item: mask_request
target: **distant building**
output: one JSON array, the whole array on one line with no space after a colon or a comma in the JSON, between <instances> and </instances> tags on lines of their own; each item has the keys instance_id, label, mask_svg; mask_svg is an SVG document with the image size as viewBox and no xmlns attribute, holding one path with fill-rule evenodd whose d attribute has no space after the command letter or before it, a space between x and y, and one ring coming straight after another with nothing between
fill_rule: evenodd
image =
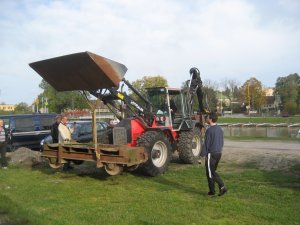
<instances>
[{"instance_id":1,"label":"distant building","mask_svg":"<svg viewBox=\"0 0 300 225\"><path fill-rule=\"evenodd\" d=\"M15 109L15 105L9 104L0 104L0 110L3 111L14 111Z\"/></svg>"},{"instance_id":2,"label":"distant building","mask_svg":"<svg viewBox=\"0 0 300 225\"><path fill-rule=\"evenodd\" d=\"M262 111L266 113L276 114L280 114L280 112L279 107L281 103L280 96L274 93L274 88L268 88L264 89L264 91L266 94L265 99L266 97L265 105L262 106Z\"/></svg>"},{"instance_id":3,"label":"distant building","mask_svg":"<svg viewBox=\"0 0 300 225\"><path fill-rule=\"evenodd\" d=\"M264 91L267 97L268 96L274 96L274 88L265 88Z\"/></svg>"},{"instance_id":4,"label":"distant building","mask_svg":"<svg viewBox=\"0 0 300 225\"><path fill-rule=\"evenodd\" d=\"M93 101L90 101L94 104L98 104L98 106L96 109L96 118L97 120L108 121L115 119L115 115L108 109L108 107L101 102L97 103L94 99ZM80 119L82 120L89 119L87 120L92 119L92 113L90 109L72 109L74 110L67 109L69 110L65 110L64 113L65 114L71 118L74 119Z\"/></svg>"}]
</instances>

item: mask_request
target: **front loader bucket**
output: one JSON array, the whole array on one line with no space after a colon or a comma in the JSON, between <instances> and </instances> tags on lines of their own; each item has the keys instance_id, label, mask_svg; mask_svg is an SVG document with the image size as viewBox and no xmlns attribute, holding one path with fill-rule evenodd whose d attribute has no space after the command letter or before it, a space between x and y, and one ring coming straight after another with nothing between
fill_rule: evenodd
<instances>
[{"instance_id":1,"label":"front loader bucket","mask_svg":"<svg viewBox=\"0 0 300 225\"><path fill-rule=\"evenodd\" d=\"M93 91L102 88L106 88L117 87L119 83L123 78L127 70L126 66L114 61L95 54L90 52L82 52L69 55L62 56L31 63L29 65L45 80L58 91L69 91L78 90Z\"/></svg>"}]
</instances>

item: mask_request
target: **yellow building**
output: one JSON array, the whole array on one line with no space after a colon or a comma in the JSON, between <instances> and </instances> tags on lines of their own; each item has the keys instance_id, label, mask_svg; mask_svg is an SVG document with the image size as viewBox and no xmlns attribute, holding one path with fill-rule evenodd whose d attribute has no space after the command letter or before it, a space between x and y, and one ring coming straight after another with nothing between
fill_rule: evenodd
<instances>
[{"instance_id":1,"label":"yellow building","mask_svg":"<svg viewBox=\"0 0 300 225\"><path fill-rule=\"evenodd\" d=\"M15 109L15 105L9 104L0 104L0 111L14 111Z\"/></svg>"},{"instance_id":2,"label":"yellow building","mask_svg":"<svg viewBox=\"0 0 300 225\"><path fill-rule=\"evenodd\" d=\"M263 91L265 91L267 97L268 96L274 96L274 88L264 88Z\"/></svg>"}]
</instances>

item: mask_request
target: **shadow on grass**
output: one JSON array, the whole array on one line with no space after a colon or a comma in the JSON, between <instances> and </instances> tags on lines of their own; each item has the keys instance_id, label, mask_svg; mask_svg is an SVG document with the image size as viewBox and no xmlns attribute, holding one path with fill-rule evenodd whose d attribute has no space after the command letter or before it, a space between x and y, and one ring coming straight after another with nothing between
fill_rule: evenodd
<instances>
[{"instance_id":1,"label":"shadow on grass","mask_svg":"<svg viewBox=\"0 0 300 225\"><path fill-rule=\"evenodd\" d=\"M80 165L73 165L73 169L68 170L64 172L63 167L62 167L55 169L50 167L47 161L43 161L45 162L38 163L32 166L32 170L36 170L48 175L54 175L58 173L63 173L62 177L65 179L71 178L75 176L86 177L95 178L93 179L102 180L106 180L110 177L112 177L105 172L104 168L97 168L95 163L93 162L89 162L85 161ZM146 174L141 168L138 168L138 169L130 172L125 169L124 169L123 173L129 173L133 175L139 177L152 178ZM177 158L179 157L174 157L171 162L174 163L178 164L180 166L189 166L191 165L184 164Z\"/></svg>"},{"instance_id":2,"label":"shadow on grass","mask_svg":"<svg viewBox=\"0 0 300 225\"><path fill-rule=\"evenodd\" d=\"M206 196L207 194L207 192L203 190L199 190L202 188L200 186L199 189L197 189L193 187L189 186L186 184L174 181L172 181L168 179L163 176L159 176L154 178L153 181L159 183L159 184L164 186L165 188L165 190L178 190L182 191L186 193L189 193L198 195L202 195Z\"/></svg>"},{"instance_id":3,"label":"shadow on grass","mask_svg":"<svg viewBox=\"0 0 300 225\"><path fill-rule=\"evenodd\" d=\"M64 171L62 167L55 169L51 168L47 163L43 163L37 164L32 167L33 170L36 170L48 175L54 175L58 173L61 173L63 178L66 179L71 178L75 176L84 177L88 177L99 180L106 180L106 179L111 176L107 174L103 168L97 168L95 164L93 163L87 162L82 163L84 164L78 165L74 165L73 168L68 170Z\"/></svg>"},{"instance_id":4,"label":"shadow on grass","mask_svg":"<svg viewBox=\"0 0 300 225\"><path fill-rule=\"evenodd\" d=\"M201 190L201 187L197 188L192 187L187 184L183 183L182 180L175 178L179 181L174 181L174 178L170 178L167 176L162 175L154 177L152 177L148 175L140 168L130 173L133 175L139 177L152 179L150 180L157 183L160 185L160 190L162 191L179 190L183 192L188 193L199 195L207 195L207 193L205 190ZM182 163L178 157L173 157L170 163L179 167L189 167L192 165L190 164L186 164ZM169 171L171 166L170 164L169 169ZM167 170L166 175L168 172Z\"/></svg>"}]
</instances>

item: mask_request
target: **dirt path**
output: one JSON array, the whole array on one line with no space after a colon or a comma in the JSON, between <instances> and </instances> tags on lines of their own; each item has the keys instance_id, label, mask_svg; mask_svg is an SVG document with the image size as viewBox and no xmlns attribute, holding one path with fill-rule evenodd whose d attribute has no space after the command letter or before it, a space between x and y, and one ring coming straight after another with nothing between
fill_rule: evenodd
<instances>
[{"instance_id":1,"label":"dirt path","mask_svg":"<svg viewBox=\"0 0 300 225\"><path fill-rule=\"evenodd\" d=\"M300 164L300 143L298 142L267 141L239 141L225 140L225 141L221 163L232 164L232 163L239 164L243 164L246 162L253 162L258 165L259 168L270 170L275 169L281 169L285 170L296 164ZM9 158L10 164L21 164L25 165L30 166L40 163L45 163L45 161L40 157L41 153L36 151L32 151L27 148L20 148L15 151L7 154ZM178 155L176 152L173 156L173 159L178 160Z\"/></svg>"},{"instance_id":2,"label":"dirt path","mask_svg":"<svg viewBox=\"0 0 300 225\"><path fill-rule=\"evenodd\" d=\"M274 169L287 169L292 166L300 163L300 143L298 142L267 141L239 141L225 140L223 152L222 161L233 162L239 164L246 162L255 162L260 168L269 170Z\"/></svg>"}]
</instances>

